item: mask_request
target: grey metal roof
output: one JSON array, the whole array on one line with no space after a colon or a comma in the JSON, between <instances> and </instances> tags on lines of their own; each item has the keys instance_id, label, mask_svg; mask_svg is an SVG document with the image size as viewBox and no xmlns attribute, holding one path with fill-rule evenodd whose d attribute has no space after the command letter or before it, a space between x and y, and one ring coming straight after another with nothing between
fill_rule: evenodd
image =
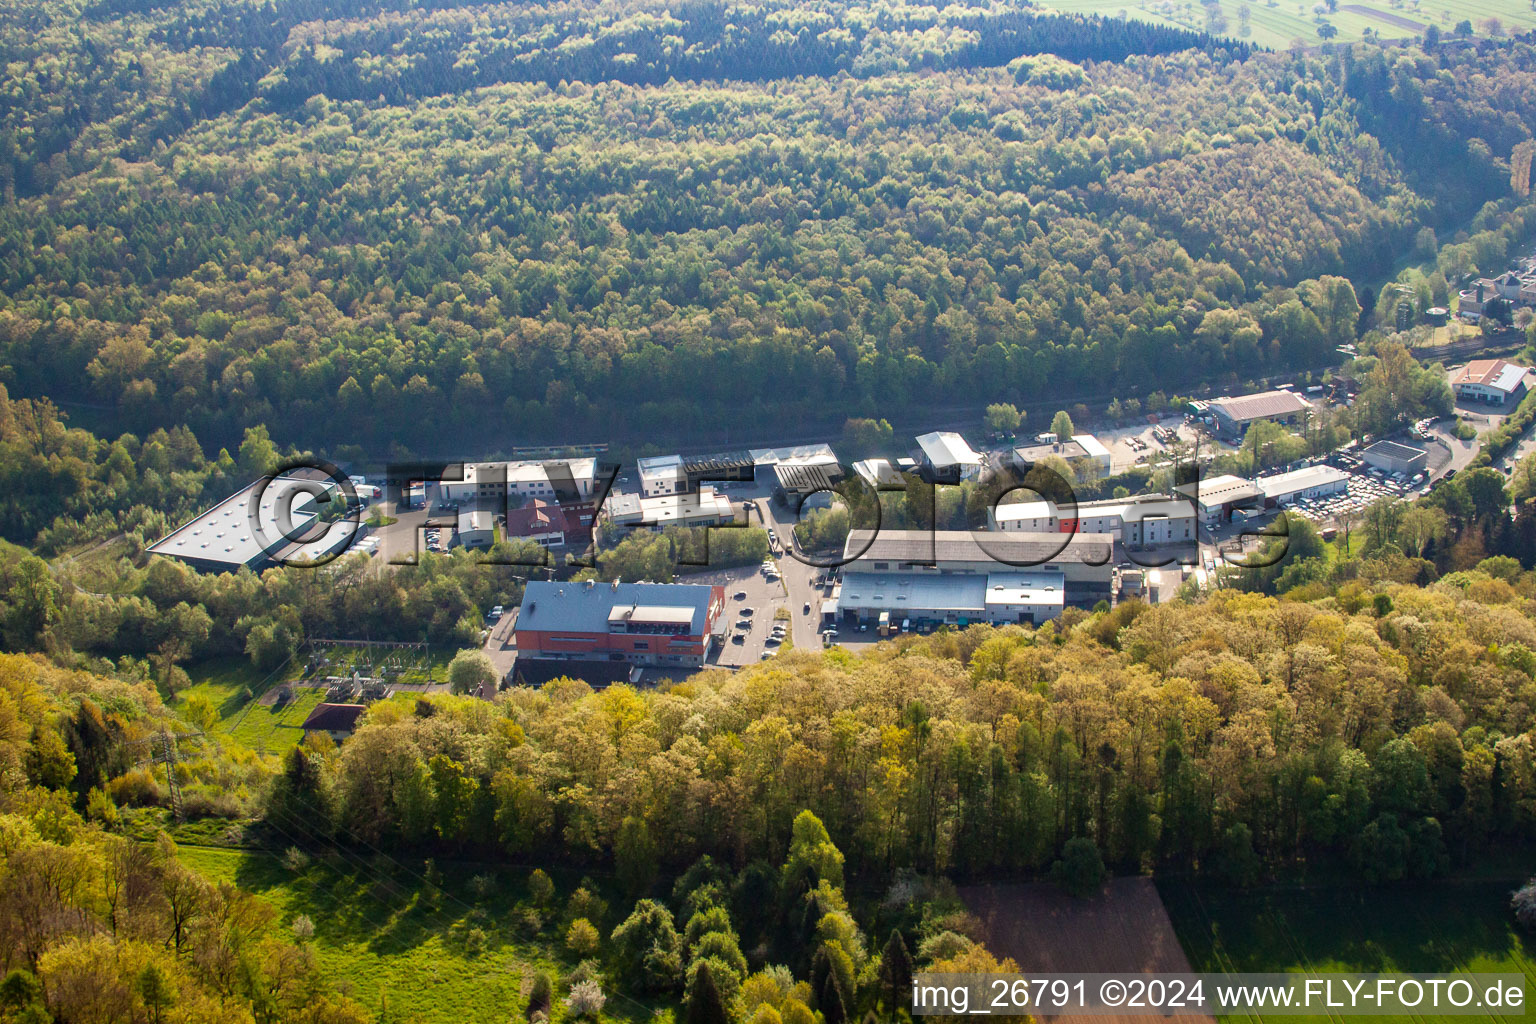
<instances>
[{"instance_id":1,"label":"grey metal roof","mask_svg":"<svg viewBox=\"0 0 1536 1024\"><path fill-rule=\"evenodd\" d=\"M1363 450L1362 454L1377 454L1385 457L1402 460L1409 460L1426 456L1426 450L1388 440L1379 440Z\"/></svg>"},{"instance_id":2,"label":"grey metal roof","mask_svg":"<svg viewBox=\"0 0 1536 1024\"><path fill-rule=\"evenodd\" d=\"M850 565L857 567L876 561L928 563L995 562L1016 565L1037 565L1072 562L1096 565L1107 563L1112 555L1114 537L1109 534L1033 532L982 532L983 541L970 531L881 530L872 540L870 530L851 530L845 545L844 557L855 559Z\"/></svg>"},{"instance_id":3,"label":"grey metal roof","mask_svg":"<svg viewBox=\"0 0 1536 1024\"><path fill-rule=\"evenodd\" d=\"M1209 403L1211 410L1220 412L1229 419L1239 422L1275 416L1291 415L1310 408L1310 403L1294 392L1283 390L1274 390L1248 395L1215 399Z\"/></svg>"},{"instance_id":4,"label":"grey metal roof","mask_svg":"<svg viewBox=\"0 0 1536 1024\"><path fill-rule=\"evenodd\" d=\"M596 582L590 585L578 582L531 581L527 584L516 628L520 630L555 632L566 630L587 633L608 633L610 618L616 608L642 607L649 613L659 608L682 608L691 611L688 619L691 636L705 634L712 586L695 584L619 583Z\"/></svg>"}]
</instances>

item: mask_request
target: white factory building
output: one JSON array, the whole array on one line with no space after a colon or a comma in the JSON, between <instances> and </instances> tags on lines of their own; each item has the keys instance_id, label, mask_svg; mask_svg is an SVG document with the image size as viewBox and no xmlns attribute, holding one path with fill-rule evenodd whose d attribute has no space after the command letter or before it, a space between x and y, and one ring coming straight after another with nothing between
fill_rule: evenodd
<instances>
[{"instance_id":1,"label":"white factory building","mask_svg":"<svg viewBox=\"0 0 1536 1024\"><path fill-rule=\"evenodd\" d=\"M1090 474L1107 475L1111 472L1112 462L1110 451L1092 434L1075 434L1065 441L1056 440L1053 434L1041 434L1035 444L1014 448L1013 463L1022 470L1049 457L1062 458L1076 473L1086 469Z\"/></svg>"},{"instance_id":2,"label":"white factory building","mask_svg":"<svg viewBox=\"0 0 1536 1024\"><path fill-rule=\"evenodd\" d=\"M994 604L1013 621L1029 607L1029 614L1038 615L1040 605L1060 592L1062 603L1089 606L1110 596L1114 535L1083 533L891 530L852 530L844 546L844 593L851 577L896 575L918 580L944 581L965 578L967 601L982 592L974 588L982 581L995 598L1030 593L1032 600L994 600ZM908 599L896 603L913 611L915 618L928 624L957 621L959 610L938 603L943 596L963 593L934 589L908 589ZM873 593L843 610L839 596L839 613L861 619L872 607ZM980 616L986 608L985 598L969 606ZM883 589L881 597L898 600ZM981 621L967 613L967 621Z\"/></svg>"},{"instance_id":3,"label":"white factory building","mask_svg":"<svg viewBox=\"0 0 1536 1024\"><path fill-rule=\"evenodd\" d=\"M960 434L948 431L937 431L918 436L916 440L923 455L923 466L930 474L933 481L954 483L978 478L982 468L983 460Z\"/></svg>"},{"instance_id":4,"label":"white factory building","mask_svg":"<svg viewBox=\"0 0 1536 1024\"><path fill-rule=\"evenodd\" d=\"M661 530L668 526L694 527L724 525L734 522L735 517L730 498L710 486L704 484L697 492L644 497L631 492L612 494L605 503L603 509L604 531L619 535L638 529Z\"/></svg>"},{"instance_id":5,"label":"white factory building","mask_svg":"<svg viewBox=\"0 0 1536 1024\"><path fill-rule=\"evenodd\" d=\"M1001 532L1056 532L1116 535L1124 545L1140 548L1196 540L1196 508L1188 498L1156 494L1080 503L1075 509L1060 510L1053 502L1044 499L996 506L989 511L989 526Z\"/></svg>"},{"instance_id":6,"label":"white factory building","mask_svg":"<svg viewBox=\"0 0 1536 1024\"><path fill-rule=\"evenodd\" d=\"M596 459L587 458L568 460L466 463L462 466L462 479L428 482L428 497L432 498L432 488L436 491L435 500L459 504L476 503L491 509L512 498L515 502L534 498L553 503L561 500L588 501L592 499L596 477Z\"/></svg>"},{"instance_id":7,"label":"white factory building","mask_svg":"<svg viewBox=\"0 0 1536 1024\"><path fill-rule=\"evenodd\" d=\"M1253 481L1231 475L1220 475L1177 487L1173 490L1194 500L1198 514L1205 525L1214 526L1231 519L1232 512L1239 509L1258 508L1263 504L1264 493Z\"/></svg>"},{"instance_id":8,"label":"white factory building","mask_svg":"<svg viewBox=\"0 0 1536 1024\"><path fill-rule=\"evenodd\" d=\"M973 624L1038 623L1057 618L1065 607L1066 582L1061 571L1047 569L1035 571L1001 571L982 574L937 573L933 574L846 572L837 598L836 617L845 622L876 623L885 614L895 630L950 625L962 627Z\"/></svg>"},{"instance_id":9,"label":"white factory building","mask_svg":"<svg viewBox=\"0 0 1536 1024\"><path fill-rule=\"evenodd\" d=\"M1350 475L1332 466L1324 465L1314 465L1267 477L1260 478L1254 481L1262 493L1266 506L1283 506L1299 499L1316 498L1346 492Z\"/></svg>"}]
</instances>

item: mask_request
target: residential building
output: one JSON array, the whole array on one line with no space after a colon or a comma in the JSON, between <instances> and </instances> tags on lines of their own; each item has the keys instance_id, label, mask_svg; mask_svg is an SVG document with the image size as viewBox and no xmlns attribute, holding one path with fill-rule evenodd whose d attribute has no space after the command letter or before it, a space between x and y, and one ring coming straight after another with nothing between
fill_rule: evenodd
<instances>
[{"instance_id":1,"label":"residential building","mask_svg":"<svg viewBox=\"0 0 1536 1024\"><path fill-rule=\"evenodd\" d=\"M1421 448L1387 440L1382 440L1374 443L1363 450L1360 454L1361 459L1367 464L1388 474L1401 473L1410 476L1427 469L1427 451Z\"/></svg>"},{"instance_id":2,"label":"residential building","mask_svg":"<svg viewBox=\"0 0 1536 1024\"><path fill-rule=\"evenodd\" d=\"M980 476L983 460L960 434L949 431L936 431L919 436L915 439L921 450L923 467L933 482L958 483L963 480L973 480Z\"/></svg>"},{"instance_id":3,"label":"residential building","mask_svg":"<svg viewBox=\"0 0 1536 1024\"><path fill-rule=\"evenodd\" d=\"M1500 406L1516 404L1526 394L1529 369L1502 359L1472 360L1451 378L1452 387L1458 400Z\"/></svg>"},{"instance_id":4,"label":"residential building","mask_svg":"<svg viewBox=\"0 0 1536 1024\"><path fill-rule=\"evenodd\" d=\"M1523 307L1536 306L1536 269L1528 262L1523 262L1519 270L1508 271L1495 278L1483 278L1476 281L1468 288L1459 292L1457 304L1459 315L1471 322L1478 322L1484 314L1488 303L1496 299L1504 301L1512 307Z\"/></svg>"},{"instance_id":5,"label":"residential building","mask_svg":"<svg viewBox=\"0 0 1536 1024\"><path fill-rule=\"evenodd\" d=\"M647 497L630 492L617 493L610 496L603 509L604 530L621 534L640 529L659 531L668 526L692 527L726 525L736 521L730 498L709 486L703 486L695 493L684 493Z\"/></svg>"},{"instance_id":6,"label":"residential building","mask_svg":"<svg viewBox=\"0 0 1536 1024\"><path fill-rule=\"evenodd\" d=\"M529 581L515 627L518 659L606 660L645 665L703 666L713 647L725 606L725 589L718 585Z\"/></svg>"},{"instance_id":7,"label":"residential building","mask_svg":"<svg viewBox=\"0 0 1536 1024\"><path fill-rule=\"evenodd\" d=\"M524 506L514 509L509 509L506 515L505 535L509 539L521 539L532 540L546 548L565 545L568 526L566 514L562 506L537 499L530 499Z\"/></svg>"},{"instance_id":8,"label":"residential building","mask_svg":"<svg viewBox=\"0 0 1536 1024\"><path fill-rule=\"evenodd\" d=\"M1214 428L1218 436L1233 439L1241 438L1253 422L1264 421L1296 424L1312 411L1312 406L1299 394L1293 391L1280 389L1247 395L1215 399L1206 403L1206 411L1211 415Z\"/></svg>"},{"instance_id":9,"label":"residential building","mask_svg":"<svg viewBox=\"0 0 1536 1024\"><path fill-rule=\"evenodd\" d=\"M1076 472L1092 476L1108 475L1111 471L1111 457L1108 449L1092 434L1075 434L1065 441L1057 440L1038 441L1034 444L1014 448L1013 461L1018 470L1026 470L1032 465L1049 457L1061 458ZM1048 438L1054 435L1041 435Z\"/></svg>"},{"instance_id":10,"label":"residential building","mask_svg":"<svg viewBox=\"0 0 1536 1024\"><path fill-rule=\"evenodd\" d=\"M321 703L314 708L302 724L302 729L306 736L316 732L326 732L335 742L340 742L351 736L356 729L358 720L366 709L366 704Z\"/></svg>"},{"instance_id":11,"label":"residential building","mask_svg":"<svg viewBox=\"0 0 1536 1024\"><path fill-rule=\"evenodd\" d=\"M1287 505L1299 499L1308 499L1327 496L1347 491L1350 475L1330 465L1313 465L1266 477L1257 478L1254 483L1262 492L1265 506Z\"/></svg>"}]
</instances>

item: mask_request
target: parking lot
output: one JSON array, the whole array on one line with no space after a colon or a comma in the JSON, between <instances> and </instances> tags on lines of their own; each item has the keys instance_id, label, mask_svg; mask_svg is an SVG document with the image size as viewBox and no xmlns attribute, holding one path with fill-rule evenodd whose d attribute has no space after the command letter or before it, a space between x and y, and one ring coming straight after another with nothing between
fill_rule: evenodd
<instances>
[{"instance_id":1,"label":"parking lot","mask_svg":"<svg viewBox=\"0 0 1536 1024\"><path fill-rule=\"evenodd\" d=\"M677 576L674 582L690 584L719 584L725 588L726 611L722 618L725 635L717 657L711 662L724 667L740 667L758 662L766 651L776 650L778 646L767 643L778 609L787 607L786 591L782 581L770 582L758 566L746 566ZM746 622L745 629L737 625Z\"/></svg>"}]
</instances>

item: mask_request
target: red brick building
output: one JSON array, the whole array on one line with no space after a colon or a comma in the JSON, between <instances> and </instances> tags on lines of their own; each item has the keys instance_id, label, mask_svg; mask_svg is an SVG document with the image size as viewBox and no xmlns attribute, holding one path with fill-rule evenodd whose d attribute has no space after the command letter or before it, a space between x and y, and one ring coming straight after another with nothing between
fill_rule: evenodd
<instances>
[{"instance_id":1,"label":"red brick building","mask_svg":"<svg viewBox=\"0 0 1536 1024\"><path fill-rule=\"evenodd\" d=\"M606 659L646 665L702 666L708 658L725 605L724 587L717 585L547 582L534 580L527 585L515 630L519 661L532 658L581 660Z\"/></svg>"}]
</instances>

